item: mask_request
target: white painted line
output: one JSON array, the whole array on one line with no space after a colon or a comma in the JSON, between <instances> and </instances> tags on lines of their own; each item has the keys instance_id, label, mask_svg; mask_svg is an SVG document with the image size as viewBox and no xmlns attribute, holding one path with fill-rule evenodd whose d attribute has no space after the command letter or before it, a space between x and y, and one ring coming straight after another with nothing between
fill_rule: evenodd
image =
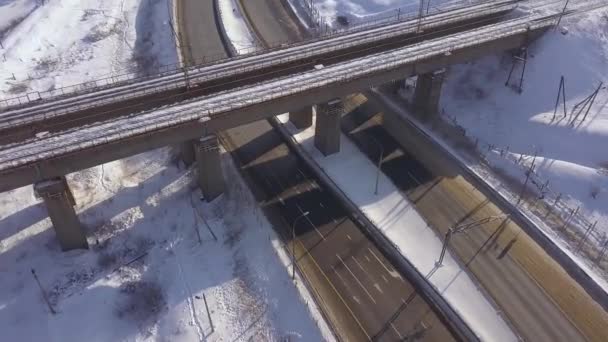
<instances>
[{"instance_id":1,"label":"white painted line","mask_svg":"<svg viewBox=\"0 0 608 342\"><path fill-rule=\"evenodd\" d=\"M376 302L372 295L369 292L356 276L354 274L348 266L336 252L336 255L338 258L342 263L350 274L364 291L372 301L375 305L376 303Z\"/></svg>"},{"instance_id":2,"label":"white painted line","mask_svg":"<svg viewBox=\"0 0 608 342\"><path fill-rule=\"evenodd\" d=\"M345 287L349 288L349 286L347 282L345 280L340 274L334 267L333 264L331 267L333 271L339 278L344 285ZM357 296L353 295L352 294L352 298L358 303L356 304L361 304L360 301Z\"/></svg>"},{"instance_id":3,"label":"white painted line","mask_svg":"<svg viewBox=\"0 0 608 342\"><path fill-rule=\"evenodd\" d=\"M386 265L382 262L374 252L368 247L369 252L373 255L375 259L379 262L390 276L394 278L398 278L404 281L398 273L399 272L389 270Z\"/></svg>"},{"instance_id":4,"label":"white painted line","mask_svg":"<svg viewBox=\"0 0 608 342\"><path fill-rule=\"evenodd\" d=\"M400 333L396 328L392 322L390 323L392 324L390 324L395 333L397 334L400 340L403 340L403 336Z\"/></svg>"},{"instance_id":5,"label":"white painted line","mask_svg":"<svg viewBox=\"0 0 608 342\"><path fill-rule=\"evenodd\" d=\"M384 283L388 283L388 279L383 275L381 275L382 279L386 282Z\"/></svg>"},{"instance_id":6,"label":"white painted line","mask_svg":"<svg viewBox=\"0 0 608 342\"><path fill-rule=\"evenodd\" d=\"M317 233L322 239L322 240L326 240L325 236L322 234L310 219L307 214L305 217L305 218L309 223L315 230ZM302 210L302 209L297 203L296 205L298 209L302 215L306 212Z\"/></svg>"},{"instance_id":7,"label":"white painted line","mask_svg":"<svg viewBox=\"0 0 608 342\"><path fill-rule=\"evenodd\" d=\"M350 235L348 234L346 234L347 238L352 241L352 239Z\"/></svg>"},{"instance_id":8,"label":"white painted line","mask_svg":"<svg viewBox=\"0 0 608 342\"><path fill-rule=\"evenodd\" d=\"M422 183L408 171L407 170L408 175L417 183L419 184L417 185L422 185Z\"/></svg>"},{"instance_id":9,"label":"white painted line","mask_svg":"<svg viewBox=\"0 0 608 342\"><path fill-rule=\"evenodd\" d=\"M383 292L381 288L378 283L374 281L375 279L371 276L369 274L363 267L361 263L357 260L355 256L353 254L352 258L361 270L367 275L370 280L374 282L373 285L380 294L383 294Z\"/></svg>"}]
</instances>

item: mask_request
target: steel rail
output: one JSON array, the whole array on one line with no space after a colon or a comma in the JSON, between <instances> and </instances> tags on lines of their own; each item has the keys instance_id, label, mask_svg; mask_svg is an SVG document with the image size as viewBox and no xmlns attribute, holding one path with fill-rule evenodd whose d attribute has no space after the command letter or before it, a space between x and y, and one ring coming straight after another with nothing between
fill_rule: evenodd
<instances>
[{"instance_id":1,"label":"steel rail","mask_svg":"<svg viewBox=\"0 0 608 342\"><path fill-rule=\"evenodd\" d=\"M237 83L245 81L248 78L238 77L233 77L233 80L218 85L221 85L231 85L238 86L239 84ZM48 114L44 114L43 118L39 118L39 121L51 119L53 116ZM291 67L280 69L279 68L278 72L290 72ZM345 57L349 54L339 54L335 56L332 57ZM425 37L424 33L421 37L415 37L416 39L420 39ZM409 38L404 40L406 42L413 41L413 40ZM107 113L98 113L99 116L106 114ZM390 42L386 44L393 44L396 42ZM360 49L359 52L364 51L366 50L364 49ZM268 75L272 76L272 74L268 72ZM124 109L128 109L128 107L124 107L126 108L121 108ZM437 34L437 32L433 32L433 34ZM117 95L113 95L113 99ZM171 101L171 98L166 99ZM66 123L68 121L66 121L62 123ZM274 73L277 74L276 70ZM24 123L22 124L28 124L26 123L28 122ZM382 46L382 44L378 45ZM13 126L11 127L15 127L17 126ZM259 77L259 74L258 76L255 77ZM81 118L77 119L80 120ZM219 86L217 85L215 87ZM49 127L51 126L46 126Z\"/></svg>"},{"instance_id":2,"label":"steel rail","mask_svg":"<svg viewBox=\"0 0 608 342\"><path fill-rule=\"evenodd\" d=\"M101 90L108 86L119 84L130 83L153 78L167 74L182 74L183 69L176 64L164 66L156 73L152 75L139 76L135 73L130 73L86 82L45 92L33 92L23 95L11 98L0 100L0 108L10 108L10 103L17 105L23 105L33 101L61 96L68 96L72 94ZM514 3L520 0L497 0L488 2L466 6L449 6L443 7L440 13L452 13L469 8L474 9L480 6L484 6L507 2ZM211 56L206 59L201 59L201 65L195 65L188 68L195 69L202 66L218 63L228 60L241 58L241 56L230 58L217 58ZM331 38L336 35L349 34L359 32L359 28L347 31L338 31L332 34L323 36L316 40L321 40ZM407 16L403 16L402 20L397 20L398 23L412 18ZM278 44L273 48L283 48L285 44ZM457 4L466 3L463 1L457 2ZM427 17L438 15L435 13ZM209 63L209 59L216 62ZM94 89L89 89L92 84ZM289 44L289 46L293 46L297 44ZM20 99L24 100L23 104ZM67 91L68 87L71 91Z\"/></svg>"},{"instance_id":3,"label":"steel rail","mask_svg":"<svg viewBox=\"0 0 608 342\"><path fill-rule=\"evenodd\" d=\"M372 42L381 34L383 39L389 39L393 36L412 34L416 28L417 22L408 21L403 23L375 29L358 34L350 34L326 40L315 41L304 44L297 44L290 48L279 50L277 54L271 52L254 56L249 58L231 60L226 63L199 69L192 69L188 71L189 83L198 84L222 77L230 76L232 72L235 76L240 71L248 71L270 66L262 61L271 59L273 65L283 63L298 55L302 58L308 58L326 53L331 48L337 46L347 48ZM0 127L11 127L16 120L18 125L33 121L22 118L42 113L53 106L66 109L75 107L79 110L85 110L91 107L73 104L77 101L91 101L90 95L111 103L111 99L121 96L121 98L135 98L150 93L159 88L168 89L175 89L186 86L186 82L181 73L132 84L115 90L103 91L89 95L51 102L29 108L10 111L0 117ZM483 5L487 7L476 7L471 10L453 13L448 16L443 15L429 16L423 24L423 28L427 29L460 21L479 16L485 13L491 14L497 11L506 11L514 7L506 7L514 1L502 1ZM479 12L485 8L489 10L493 8L494 12ZM240 68L235 74L234 68ZM66 110L60 113L70 112Z\"/></svg>"},{"instance_id":4,"label":"steel rail","mask_svg":"<svg viewBox=\"0 0 608 342\"><path fill-rule=\"evenodd\" d=\"M524 33L531 29L552 26L555 18L552 16L533 20L516 20L508 25L495 25L438 39L417 44L417 48L408 47L382 53L320 69L261 83L255 87L238 88L178 105L170 106L166 108L96 124L34 139L21 144L14 144L0 150L0 171L52 157L57 155L76 151L112 141L123 140L136 135L190 122L195 123L204 118L213 119L238 109L288 96L312 89L327 87L351 80L358 79L383 71L395 69L399 66L424 61L454 51L474 46L500 38ZM419 53L421 48L427 51L423 54Z\"/></svg>"}]
</instances>

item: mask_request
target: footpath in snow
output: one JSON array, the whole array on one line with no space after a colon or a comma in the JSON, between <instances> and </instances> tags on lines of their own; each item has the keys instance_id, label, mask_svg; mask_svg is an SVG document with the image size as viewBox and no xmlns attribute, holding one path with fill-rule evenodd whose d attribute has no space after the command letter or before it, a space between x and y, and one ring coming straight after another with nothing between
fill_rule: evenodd
<instances>
[{"instance_id":1,"label":"footpath in snow","mask_svg":"<svg viewBox=\"0 0 608 342\"><path fill-rule=\"evenodd\" d=\"M314 146L314 125L300 132L288 122L288 113L278 117L305 151L315 160L324 171L362 211L388 239L394 243L400 251L438 290L478 336L486 341L515 341L516 337L491 304L478 289L464 269L448 253L441 268L435 265L442 248L442 240L417 212L409 201L384 174L380 175L378 195L373 194L377 168L347 137L341 134L341 152L327 157L323 156Z\"/></svg>"}]
</instances>

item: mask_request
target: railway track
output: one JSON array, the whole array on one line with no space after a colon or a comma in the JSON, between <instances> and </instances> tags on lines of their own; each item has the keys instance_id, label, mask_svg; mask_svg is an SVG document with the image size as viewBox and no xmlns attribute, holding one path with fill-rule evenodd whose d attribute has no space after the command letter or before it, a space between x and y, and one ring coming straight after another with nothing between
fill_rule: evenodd
<instances>
[{"instance_id":1,"label":"railway track","mask_svg":"<svg viewBox=\"0 0 608 342\"><path fill-rule=\"evenodd\" d=\"M556 14L545 14L513 19L436 39L417 43L401 48L378 53L325 67L318 70L311 69L289 76L278 77L273 71L266 75L270 80L242 87L236 87L169 106L160 107L155 110L102 120L93 120L83 125L76 125L77 121L69 128L54 132L44 131L34 131L27 139L0 146L0 175L13 174L24 167L64 155L72 154L106 144L114 144L144 135L161 134L163 130L184 128L186 133L204 127L202 120L219 122L227 119L229 114L274 100L340 84L347 81L368 76L374 73L391 70L400 64L420 62L427 58L444 54L466 46L474 46L483 41L487 42L499 37L527 30L532 27L549 27L555 23ZM2 182L1 190L9 189L10 178ZM573 13L590 7L579 7L568 12ZM252 116L249 122L257 120L262 117ZM194 90L186 92L192 97ZM281 51L273 51L269 54L281 53ZM218 125L218 129L227 129ZM588 0L587 5L594 2ZM231 81L233 87L236 81Z\"/></svg>"},{"instance_id":2,"label":"railway track","mask_svg":"<svg viewBox=\"0 0 608 342\"><path fill-rule=\"evenodd\" d=\"M56 97L39 103L35 101L26 107L5 109L0 118L1 144L25 138L38 132L59 130L95 121L159 107L166 104L181 102L191 98L207 95L240 86L257 83L261 81L306 70L319 63L330 65L361 56L406 45L452 33L481 26L495 21L502 15L515 7L513 0L502 0L476 6L457 9L452 12L441 13L426 17L420 25L417 20L409 20L372 29L352 32L321 40L296 44L290 47L245 57L231 59L223 63L191 68L185 73L179 72L87 93ZM425 30L423 34L416 34L419 29Z\"/></svg>"}]
</instances>

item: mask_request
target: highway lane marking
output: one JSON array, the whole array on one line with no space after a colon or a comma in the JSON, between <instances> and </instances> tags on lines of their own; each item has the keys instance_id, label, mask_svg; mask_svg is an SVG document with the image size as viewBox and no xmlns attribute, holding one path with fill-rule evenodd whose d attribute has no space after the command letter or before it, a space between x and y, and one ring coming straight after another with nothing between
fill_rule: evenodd
<instances>
[{"instance_id":1,"label":"highway lane marking","mask_svg":"<svg viewBox=\"0 0 608 342\"><path fill-rule=\"evenodd\" d=\"M366 253L364 256L367 262L371 262L371 260Z\"/></svg>"},{"instance_id":2,"label":"highway lane marking","mask_svg":"<svg viewBox=\"0 0 608 342\"><path fill-rule=\"evenodd\" d=\"M368 247L369 252L373 255L375 259L379 262L390 276L394 278L398 278L402 281L404 282L403 278L395 271L390 271L387 267L372 250Z\"/></svg>"},{"instance_id":3,"label":"highway lane marking","mask_svg":"<svg viewBox=\"0 0 608 342\"><path fill-rule=\"evenodd\" d=\"M320 232L320 231L310 219L308 215L306 215L305 218L313 227L317 233L322 239L322 240L326 240L325 236ZM303 211L299 204L296 204L296 206L300 212L301 215L304 215L305 211Z\"/></svg>"},{"instance_id":4,"label":"highway lane marking","mask_svg":"<svg viewBox=\"0 0 608 342\"><path fill-rule=\"evenodd\" d=\"M344 285L345 286L348 288L349 288L349 286L345 279L342 276L335 268L333 265L331 267L333 271L339 278ZM355 295L350 296L358 303L356 304L361 304L359 298Z\"/></svg>"},{"instance_id":5,"label":"highway lane marking","mask_svg":"<svg viewBox=\"0 0 608 342\"><path fill-rule=\"evenodd\" d=\"M350 235L348 234L346 234L346 235L348 239L348 240L352 241L352 239Z\"/></svg>"},{"instance_id":6,"label":"highway lane marking","mask_svg":"<svg viewBox=\"0 0 608 342\"><path fill-rule=\"evenodd\" d=\"M419 184L417 185L422 185L422 183L415 177L411 174L409 170L407 172L410 177L417 183Z\"/></svg>"},{"instance_id":7,"label":"highway lane marking","mask_svg":"<svg viewBox=\"0 0 608 342\"><path fill-rule=\"evenodd\" d=\"M381 294L383 294L383 292L381 288L378 283L374 281L375 279L369 275L369 273L365 270L361 264L356 258L353 254L352 258L358 266L368 277L373 283L374 288Z\"/></svg>"},{"instance_id":8,"label":"highway lane marking","mask_svg":"<svg viewBox=\"0 0 608 342\"><path fill-rule=\"evenodd\" d=\"M395 333L397 334L400 340L403 340L403 336L400 333L396 328L392 322L390 324Z\"/></svg>"},{"instance_id":9,"label":"highway lane marking","mask_svg":"<svg viewBox=\"0 0 608 342\"><path fill-rule=\"evenodd\" d=\"M350 268L348 266L343 260L340 256L340 255L336 253L336 255L341 262L345 267L350 274L356 281L359 285L364 291L374 304L377 304L374 298L373 297L361 282L354 274Z\"/></svg>"},{"instance_id":10,"label":"highway lane marking","mask_svg":"<svg viewBox=\"0 0 608 342\"><path fill-rule=\"evenodd\" d=\"M388 283L388 279L383 275L381 275L382 279L386 282L384 283Z\"/></svg>"},{"instance_id":11,"label":"highway lane marking","mask_svg":"<svg viewBox=\"0 0 608 342\"><path fill-rule=\"evenodd\" d=\"M347 309L363 333L364 333L368 340L372 339L369 334L365 329L359 320L350 307L346 302L342 296L338 291L333 283L325 273L312 255L307 252L310 258L319 271L323 276L334 291L338 297ZM301 247L302 248L307 251L307 249L303 243L298 239L296 237L296 240ZM335 274L336 273L334 269ZM333 265L332 268L333 270Z\"/></svg>"}]
</instances>

